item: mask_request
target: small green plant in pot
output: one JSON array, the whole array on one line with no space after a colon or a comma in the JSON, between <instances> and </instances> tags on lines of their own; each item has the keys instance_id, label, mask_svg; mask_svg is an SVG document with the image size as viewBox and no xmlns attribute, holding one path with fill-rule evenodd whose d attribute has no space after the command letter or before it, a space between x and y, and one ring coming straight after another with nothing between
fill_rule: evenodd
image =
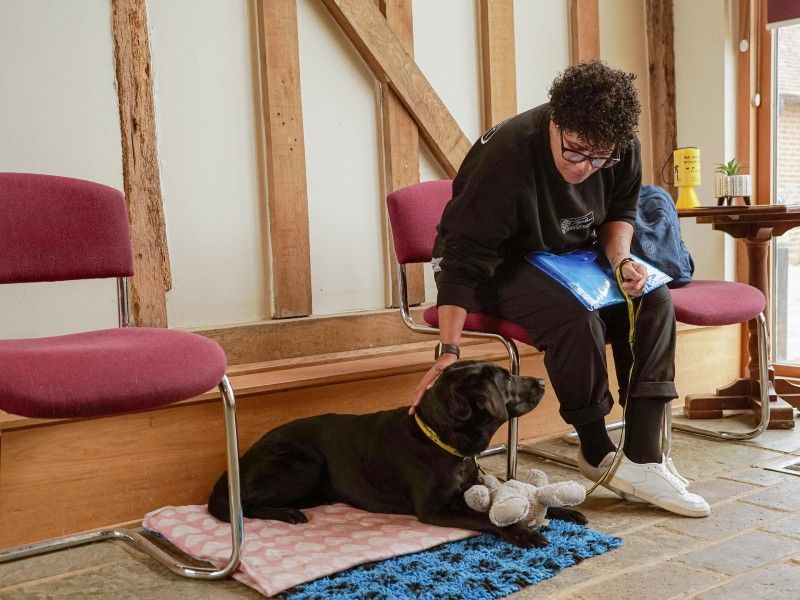
<instances>
[{"instance_id":1,"label":"small green plant in pot","mask_svg":"<svg viewBox=\"0 0 800 600\"><path fill-rule=\"evenodd\" d=\"M717 206L732 205L734 197L742 197L746 205L750 205L750 198L752 186L750 175L739 175L742 167L741 163L735 157L726 163L720 163L715 170L717 174L715 181L715 197L718 199Z\"/></svg>"}]
</instances>

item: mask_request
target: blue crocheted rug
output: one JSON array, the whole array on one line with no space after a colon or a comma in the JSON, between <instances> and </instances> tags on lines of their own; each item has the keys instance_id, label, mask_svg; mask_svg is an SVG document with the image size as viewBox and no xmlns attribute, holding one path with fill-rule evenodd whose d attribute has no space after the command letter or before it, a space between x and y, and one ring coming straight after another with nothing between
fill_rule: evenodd
<instances>
[{"instance_id":1,"label":"blue crocheted rug","mask_svg":"<svg viewBox=\"0 0 800 600\"><path fill-rule=\"evenodd\" d=\"M483 535L445 544L426 551L366 564L294 587L279 596L282 600L399 600L408 599L455 600L488 600L503 597L553 576L563 569L574 565L585 559L605 552L622 544L621 538L604 534L586 527L554 519L542 532L550 542L547 547L538 549L523 549L489 535Z\"/></svg>"}]
</instances>

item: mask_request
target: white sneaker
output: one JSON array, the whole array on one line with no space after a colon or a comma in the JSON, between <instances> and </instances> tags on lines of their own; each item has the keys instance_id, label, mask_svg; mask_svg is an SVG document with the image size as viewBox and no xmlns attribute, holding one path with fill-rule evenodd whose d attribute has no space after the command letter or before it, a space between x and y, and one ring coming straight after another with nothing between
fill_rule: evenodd
<instances>
[{"instance_id":1,"label":"white sneaker","mask_svg":"<svg viewBox=\"0 0 800 600\"><path fill-rule=\"evenodd\" d=\"M691 482L680 474L674 464L671 457L662 454L662 463L664 463L667 469L685 485L683 486L688 486Z\"/></svg>"},{"instance_id":2,"label":"white sneaker","mask_svg":"<svg viewBox=\"0 0 800 600\"><path fill-rule=\"evenodd\" d=\"M606 455L597 467L590 464L585 458L579 445L578 449L577 462L579 472L586 478L594 482L600 481L600 479L613 462L615 457L616 452L611 452ZM627 500L633 502L641 503L645 501L635 496L632 496L609 486L604 482L602 485ZM606 478L610 481L611 477Z\"/></svg>"},{"instance_id":3,"label":"white sneaker","mask_svg":"<svg viewBox=\"0 0 800 600\"><path fill-rule=\"evenodd\" d=\"M609 476L608 487L615 490L631 495L674 513L691 517L704 517L710 515L710 508L707 502L701 497L686 490L685 484L669 470L665 462L638 464L631 461L623 454L614 472Z\"/></svg>"}]
</instances>

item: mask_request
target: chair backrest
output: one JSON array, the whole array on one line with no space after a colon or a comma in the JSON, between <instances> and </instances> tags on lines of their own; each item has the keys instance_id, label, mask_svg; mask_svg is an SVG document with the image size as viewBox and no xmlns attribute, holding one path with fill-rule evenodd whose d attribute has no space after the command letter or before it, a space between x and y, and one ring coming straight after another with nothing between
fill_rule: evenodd
<instances>
[{"instance_id":1,"label":"chair backrest","mask_svg":"<svg viewBox=\"0 0 800 600\"><path fill-rule=\"evenodd\" d=\"M0 173L0 283L14 283L132 276L133 262L126 204L123 194L114 188L84 180L55 176L25 173Z\"/></svg>"},{"instance_id":2,"label":"chair backrest","mask_svg":"<svg viewBox=\"0 0 800 600\"><path fill-rule=\"evenodd\" d=\"M440 221L445 207L452 197L452 180L436 180L416 184L399 189L389 194L387 198L387 206L397 260L401 264L430 262L437 232L436 228Z\"/></svg>"}]
</instances>

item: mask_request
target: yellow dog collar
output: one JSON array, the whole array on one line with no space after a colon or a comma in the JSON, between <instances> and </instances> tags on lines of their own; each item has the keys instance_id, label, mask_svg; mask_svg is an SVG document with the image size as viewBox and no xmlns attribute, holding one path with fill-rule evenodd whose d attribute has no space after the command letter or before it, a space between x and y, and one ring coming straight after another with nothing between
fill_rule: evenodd
<instances>
[{"instance_id":1,"label":"yellow dog collar","mask_svg":"<svg viewBox=\"0 0 800 600\"><path fill-rule=\"evenodd\" d=\"M443 442L435 432L420 418L419 414L415 412L414 414L416 422L423 433L438 446L450 454L462 458L467 458L453 447Z\"/></svg>"}]
</instances>

